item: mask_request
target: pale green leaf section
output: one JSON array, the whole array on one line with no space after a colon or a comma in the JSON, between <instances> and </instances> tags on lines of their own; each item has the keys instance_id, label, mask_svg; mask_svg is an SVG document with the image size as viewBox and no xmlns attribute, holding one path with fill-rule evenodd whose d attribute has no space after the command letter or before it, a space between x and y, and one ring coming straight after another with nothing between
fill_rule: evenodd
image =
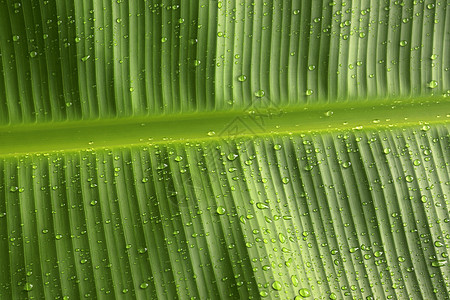
<instances>
[{"instance_id":1,"label":"pale green leaf section","mask_svg":"<svg viewBox=\"0 0 450 300\"><path fill-rule=\"evenodd\" d=\"M0 160L1 172L0 234L1 238L1 297L10 298L33 297L37 299L67 296L74 298L112 297L161 298L246 298L263 296L292 298L304 288L316 298L381 298L446 299L449 294L448 242L450 226L448 210L450 139L447 126L435 126L426 131L414 127L406 129L285 136L181 144L170 146L148 146L59 154L24 156Z\"/></svg>"},{"instance_id":2,"label":"pale green leaf section","mask_svg":"<svg viewBox=\"0 0 450 300\"><path fill-rule=\"evenodd\" d=\"M450 299L449 243L450 149L449 121L450 115L450 13L448 0L393 1L351 0L217 0L95 0L20 1L0 0L0 299L368 299Z\"/></svg>"}]
</instances>

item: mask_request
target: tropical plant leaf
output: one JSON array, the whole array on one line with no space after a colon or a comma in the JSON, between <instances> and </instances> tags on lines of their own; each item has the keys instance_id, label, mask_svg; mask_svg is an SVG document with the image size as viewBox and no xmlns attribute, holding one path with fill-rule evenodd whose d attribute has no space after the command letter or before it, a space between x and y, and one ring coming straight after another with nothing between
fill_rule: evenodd
<instances>
[{"instance_id":1,"label":"tropical plant leaf","mask_svg":"<svg viewBox=\"0 0 450 300\"><path fill-rule=\"evenodd\" d=\"M0 299L159 298L206 299L226 298L409 299L450 299L449 237L450 143L449 11L447 1L291 1L122 0L114 1L0 1L0 278Z\"/></svg>"}]
</instances>

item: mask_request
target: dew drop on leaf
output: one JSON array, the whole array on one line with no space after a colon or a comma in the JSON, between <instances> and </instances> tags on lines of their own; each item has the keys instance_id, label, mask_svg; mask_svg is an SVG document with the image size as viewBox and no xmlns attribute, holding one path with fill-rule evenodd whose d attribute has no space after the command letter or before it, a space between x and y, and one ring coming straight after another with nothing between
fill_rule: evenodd
<instances>
[{"instance_id":1,"label":"dew drop on leaf","mask_svg":"<svg viewBox=\"0 0 450 300\"><path fill-rule=\"evenodd\" d=\"M280 291L282 288L282 284L280 282L276 281L274 281L272 285L272 288L275 290Z\"/></svg>"},{"instance_id":2,"label":"dew drop on leaf","mask_svg":"<svg viewBox=\"0 0 450 300\"><path fill-rule=\"evenodd\" d=\"M149 285L148 283L144 282L140 284L140 288L142 289L146 289Z\"/></svg>"},{"instance_id":3,"label":"dew drop on leaf","mask_svg":"<svg viewBox=\"0 0 450 300\"><path fill-rule=\"evenodd\" d=\"M310 293L309 289L305 288L303 288L299 290L299 295L305 298L311 296L311 291Z\"/></svg>"},{"instance_id":4,"label":"dew drop on leaf","mask_svg":"<svg viewBox=\"0 0 450 300\"><path fill-rule=\"evenodd\" d=\"M218 206L216 210L219 215L221 215L225 214L226 210L223 206Z\"/></svg>"},{"instance_id":5,"label":"dew drop on leaf","mask_svg":"<svg viewBox=\"0 0 450 300\"><path fill-rule=\"evenodd\" d=\"M259 202L256 204L257 208L262 209L266 209L270 207L266 204L261 202Z\"/></svg>"},{"instance_id":6,"label":"dew drop on leaf","mask_svg":"<svg viewBox=\"0 0 450 300\"><path fill-rule=\"evenodd\" d=\"M248 76L242 75L241 74L238 78L238 81L242 82L246 81L247 77Z\"/></svg>"},{"instance_id":7,"label":"dew drop on leaf","mask_svg":"<svg viewBox=\"0 0 450 300\"><path fill-rule=\"evenodd\" d=\"M230 161L234 161L238 156L238 155L233 153L229 153L227 156L227 159Z\"/></svg>"},{"instance_id":8,"label":"dew drop on leaf","mask_svg":"<svg viewBox=\"0 0 450 300\"><path fill-rule=\"evenodd\" d=\"M296 275L292 275L291 278L291 280L294 286L297 287L299 283L299 281Z\"/></svg>"},{"instance_id":9,"label":"dew drop on leaf","mask_svg":"<svg viewBox=\"0 0 450 300\"><path fill-rule=\"evenodd\" d=\"M427 84L427 88L428 87L432 89L436 88L438 86L438 82L436 80L432 80Z\"/></svg>"},{"instance_id":10,"label":"dew drop on leaf","mask_svg":"<svg viewBox=\"0 0 450 300\"><path fill-rule=\"evenodd\" d=\"M447 265L447 260L437 260L432 262L432 267L443 267Z\"/></svg>"},{"instance_id":11,"label":"dew drop on leaf","mask_svg":"<svg viewBox=\"0 0 450 300\"><path fill-rule=\"evenodd\" d=\"M27 291L31 291L33 288L33 284L32 284L28 282L24 285L24 290Z\"/></svg>"},{"instance_id":12,"label":"dew drop on leaf","mask_svg":"<svg viewBox=\"0 0 450 300\"><path fill-rule=\"evenodd\" d=\"M263 90L259 90L254 93L254 94L257 98L261 98L264 97L265 93Z\"/></svg>"}]
</instances>

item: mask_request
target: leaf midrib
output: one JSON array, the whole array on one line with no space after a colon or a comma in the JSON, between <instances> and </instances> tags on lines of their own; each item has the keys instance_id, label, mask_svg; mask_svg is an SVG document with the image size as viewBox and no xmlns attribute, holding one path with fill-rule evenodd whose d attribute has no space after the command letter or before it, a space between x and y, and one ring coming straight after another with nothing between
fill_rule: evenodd
<instances>
[{"instance_id":1,"label":"leaf midrib","mask_svg":"<svg viewBox=\"0 0 450 300\"><path fill-rule=\"evenodd\" d=\"M27 124L13 125L0 127L0 156L19 155L29 153L47 153L51 152L107 148L125 146L209 140L214 139L230 139L242 136L256 136L272 134L282 134L350 130L360 130L393 127L401 127L426 124L449 123L450 100L444 97L425 97L420 99L406 98L393 100L354 102L327 104L265 109L252 106L243 111L199 113L141 117Z\"/></svg>"}]
</instances>

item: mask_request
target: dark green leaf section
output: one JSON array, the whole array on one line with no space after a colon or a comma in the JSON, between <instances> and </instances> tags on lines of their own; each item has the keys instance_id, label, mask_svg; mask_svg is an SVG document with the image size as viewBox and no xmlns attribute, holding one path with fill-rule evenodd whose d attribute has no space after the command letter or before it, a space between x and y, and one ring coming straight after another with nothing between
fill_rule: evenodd
<instances>
[{"instance_id":1,"label":"dark green leaf section","mask_svg":"<svg viewBox=\"0 0 450 300\"><path fill-rule=\"evenodd\" d=\"M0 124L10 123L75 120L202 111L244 109L257 98L263 106L271 107L361 99L449 94L450 77L448 1L444 0L434 1L341 1L294 1L290 0L270 1L149 0L117 1L20 1L0 0Z\"/></svg>"},{"instance_id":2,"label":"dark green leaf section","mask_svg":"<svg viewBox=\"0 0 450 300\"><path fill-rule=\"evenodd\" d=\"M448 299L450 294L448 252L450 233L448 196L450 192L450 136L446 124L436 126L389 130L332 133L319 135L278 135L262 138L165 145L159 145L57 154L26 155L0 159L0 295L1 299L44 298L135 298L144 299L163 298L200 299L237 298L246 299L264 297L290 299L300 295L323 299L355 298L360 299Z\"/></svg>"}]
</instances>

